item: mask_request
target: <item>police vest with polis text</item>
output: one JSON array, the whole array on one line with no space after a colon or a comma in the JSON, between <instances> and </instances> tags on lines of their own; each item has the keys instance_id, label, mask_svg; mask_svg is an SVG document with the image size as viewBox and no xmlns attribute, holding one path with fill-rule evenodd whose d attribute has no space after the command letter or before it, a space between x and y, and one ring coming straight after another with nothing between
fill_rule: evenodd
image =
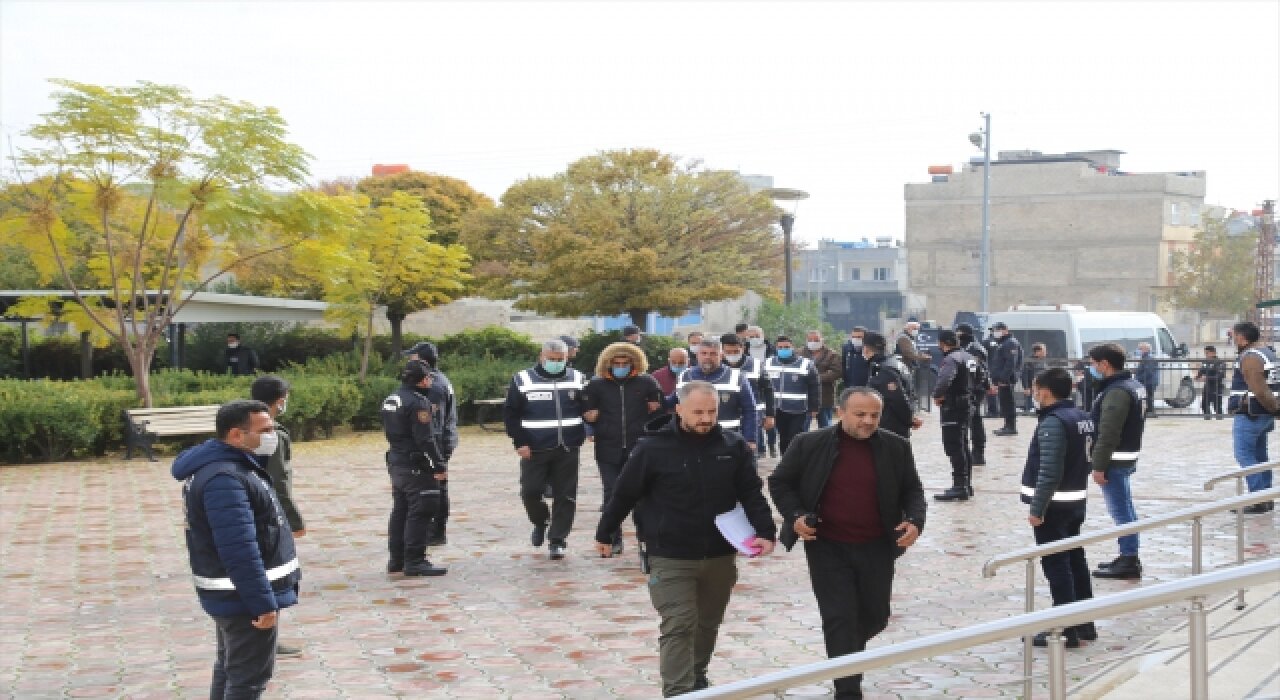
<instances>
[{"instance_id":1,"label":"police vest with polis text","mask_svg":"<svg viewBox=\"0 0 1280 700\"><path fill-rule=\"evenodd\" d=\"M677 380L676 391L691 381L705 381L711 383L717 392L719 401L717 417L717 423L721 428L741 431L742 423L742 414L740 397L743 375L741 370L722 365L718 374L708 376L701 372L701 368L696 366L686 369Z\"/></svg>"},{"instance_id":2,"label":"police vest with polis text","mask_svg":"<svg viewBox=\"0 0 1280 700\"><path fill-rule=\"evenodd\" d=\"M784 363L775 356L767 359L763 367L773 383L775 392L775 407L777 411L801 415L817 408L810 406L810 395L815 388L810 385L811 374L815 372L813 364L808 358L798 357L791 363Z\"/></svg>"},{"instance_id":3,"label":"police vest with polis text","mask_svg":"<svg viewBox=\"0 0 1280 700\"><path fill-rule=\"evenodd\" d=\"M1280 365L1277 361L1277 354L1269 347L1262 346L1249 348L1240 354L1233 374L1228 403L1228 413L1240 413L1252 416L1267 415L1268 412L1249 389L1241 365L1248 354L1256 354L1262 361L1267 384L1272 393L1280 397Z\"/></svg>"},{"instance_id":4,"label":"police vest with polis text","mask_svg":"<svg viewBox=\"0 0 1280 700\"><path fill-rule=\"evenodd\" d=\"M1049 503L1049 510L1085 503L1091 471L1089 456L1095 431L1093 421L1089 415L1065 399L1043 410L1046 418L1053 416L1063 423L1066 437L1064 467L1060 482ZM1029 504L1035 496L1041 456L1038 431L1033 436L1021 479L1021 501Z\"/></svg>"},{"instance_id":5,"label":"police vest with polis text","mask_svg":"<svg viewBox=\"0 0 1280 700\"><path fill-rule=\"evenodd\" d=\"M564 378L549 378L532 368L518 372L514 377L515 387L524 398L524 407L520 419L521 426L530 436L530 448L536 451L559 447L574 448L580 447L585 441L586 433L579 406L579 398L585 388L586 380L583 374L572 368L565 369Z\"/></svg>"}]
</instances>

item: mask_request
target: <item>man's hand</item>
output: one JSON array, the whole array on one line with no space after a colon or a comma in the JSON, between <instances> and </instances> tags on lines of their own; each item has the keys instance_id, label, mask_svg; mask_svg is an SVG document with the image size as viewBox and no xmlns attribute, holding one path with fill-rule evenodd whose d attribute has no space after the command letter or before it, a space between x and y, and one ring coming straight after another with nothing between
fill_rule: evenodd
<instances>
[{"instance_id":1,"label":"man's hand","mask_svg":"<svg viewBox=\"0 0 1280 700\"><path fill-rule=\"evenodd\" d=\"M747 444L749 449L752 453L755 453L757 449L757 444L753 441L746 442L748 443Z\"/></svg>"},{"instance_id":2,"label":"man's hand","mask_svg":"<svg viewBox=\"0 0 1280 700\"><path fill-rule=\"evenodd\" d=\"M763 423L763 427L766 431L774 429L775 425L775 418L771 416L765 416Z\"/></svg>"},{"instance_id":3,"label":"man's hand","mask_svg":"<svg viewBox=\"0 0 1280 700\"><path fill-rule=\"evenodd\" d=\"M438 481L445 481L448 479L448 475L447 471L442 471L433 473L433 478Z\"/></svg>"},{"instance_id":4,"label":"man's hand","mask_svg":"<svg viewBox=\"0 0 1280 700\"><path fill-rule=\"evenodd\" d=\"M587 411L582 414L582 418L587 422L594 422L598 419L599 409L593 409Z\"/></svg>"},{"instance_id":5,"label":"man's hand","mask_svg":"<svg viewBox=\"0 0 1280 700\"><path fill-rule=\"evenodd\" d=\"M816 528L809 527L805 522L803 518L798 518L793 521L793 531L804 541L812 541L816 539Z\"/></svg>"},{"instance_id":6,"label":"man's hand","mask_svg":"<svg viewBox=\"0 0 1280 700\"><path fill-rule=\"evenodd\" d=\"M1044 522L1043 518L1038 517L1033 515L1029 515L1028 520L1029 524L1034 527L1040 527Z\"/></svg>"},{"instance_id":7,"label":"man's hand","mask_svg":"<svg viewBox=\"0 0 1280 700\"><path fill-rule=\"evenodd\" d=\"M917 416L912 418L911 425L912 430L919 429L923 424L923 419Z\"/></svg>"},{"instance_id":8,"label":"man's hand","mask_svg":"<svg viewBox=\"0 0 1280 700\"><path fill-rule=\"evenodd\" d=\"M611 558L613 555L613 548L611 543L607 543L595 542L595 548L600 557L605 558Z\"/></svg>"},{"instance_id":9,"label":"man's hand","mask_svg":"<svg viewBox=\"0 0 1280 700\"><path fill-rule=\"evenodd\" d=\"M775 547L775 541L758 537L754 537L751 543L751 546L759 550L755 556L759 556L768 555L772 553Z\"/></svg>"},{"instance_id":10,"label":"man's hand","mask_svg":"<svg viewBox=\"0 0 1280 700\"><path fill-rule=\"evenodd\" d=\"M994 385L989 388L987 392L989 396L994 396L998 395L998 385Z\"/></svg>"},{"instance_id":11,"label":"man's hand","mask_svg":"<svg viewBox=\"0 0 1280 700\"><path fill-rule=\"evenodd\" d=\"M658 411L661 407L661 402L657 401L648 401L647 406L650 413L654 413Z\"/></svg>"},{"instance_id":12,"label":"man's hand","mask_svg":"<svg viewBox=\"0 0 1280 700\"><path fill-rule=\"evenodd\" d=\"M915 543L919 536L919 530L916 525L908 521L903 521L895 530L896 533L902 533L896 541L897 546L908 547Z\"/></svg>"},{"instance_id":13,"label":"man's hand","mask_svg":"<svg viewBox=\"0 0 1280 700\"><path fill-rule=\"evenodd\" d=\"M271 629L276 625L278 613L273 611L260 615L250 622L254 628L262 630Z\"/></svg>"},{"instance_id":14,"label":"man's hand","mask_svg":"<svg viewBox=\"0 0 1280 700\"><path fill-rule=\"evenodd\" d=\"M294 538L299 538L304 537L307 533L306 528L302 529L293 531L292 534Z\"/></svg>"},{"instance_id":15,"label":"man's hand","mask_svg":"<svg viewBox=\"0 0 1280 700\"><path fill-rule=\"evenodd\" d=\"M1108 483L1105 471L1095 470L1093 473L1093 479L1100 487Z\"/></svg>"},{"instance_id":16,"label":"man's hand","mask_svg":"<svg viewBox=\"0 0 1280 700\"><path fill-rule=\"evenodd\" d=\"M944 398L938 397L934 397L933 401L935 405L940 407L942 406L944 402Z\"/></svg>"},{"instance_id":17,"label":"man's hand","mask_svg":"<svg viewBox=\"0 0 1280 700\"><path fill-rule=\"evenodd\" d=\"M523 459L531 459L531 447L527 446L516 447L516 452L519 457Z\"/></svg>"}]
</instances>

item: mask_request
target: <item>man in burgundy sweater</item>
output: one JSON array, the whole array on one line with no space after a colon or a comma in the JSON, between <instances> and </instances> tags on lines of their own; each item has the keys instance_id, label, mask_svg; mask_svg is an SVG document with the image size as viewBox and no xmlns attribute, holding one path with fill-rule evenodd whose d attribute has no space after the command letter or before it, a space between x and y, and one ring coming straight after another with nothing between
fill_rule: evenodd
<instances>
[{"instance_id":1,"label":"man in burgundy sweater","mask_svg":"<svg viewBox=\"0 0 1280 700\"><path fill-rule=\"evenodd\" d=\"M785 519L779 540L790 550L798 538L803 541L813 591L820 611L828 656L832 658L864 650L867 641L887 627L895 559L917 540L925 522L926 504L909 441L878 427L884 402L879 393L866 387L850 387L840 394L837 410L838 422L828 428L798 435L767 482L775 505ZM837 699L862 698L861 674L835 679Z\"/></svg>"}]
</instances>

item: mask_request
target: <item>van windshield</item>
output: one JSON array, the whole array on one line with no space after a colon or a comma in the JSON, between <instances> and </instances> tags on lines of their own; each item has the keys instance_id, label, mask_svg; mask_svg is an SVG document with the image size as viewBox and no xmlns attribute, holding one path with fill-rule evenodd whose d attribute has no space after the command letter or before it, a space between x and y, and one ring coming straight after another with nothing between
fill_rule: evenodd
<instances>
[{"instance_id":1,"label":"van windshield","mask_svg":"<svg viewBox=\"0 0 1280 700\"><path fill-rule=\"evenodd\" d=\"M1085 328L1081 327L1079 333L1083 351L1086 355L1089 350L1098 345L1109 343L1116 343L1124 347L1126 354L1132 356L1137 350L1139 344L1145 342L1150 344L1153 348L1157 347L1153 329L1147 328Z\"/></svg>"},{"instance_id":2,"label":"van windshield","mask_svg":"<svg viewBox=\"0 0 1280 700\"><path fill-rule=\"evenodd\" d=\"M1025 357L1030 357L1032 346L1039 342L1046 346L1046 358L1068 358L1065 332L1060 330L1019 330L1010 331L1021 344Z\"/></svg>"}]
</instances>

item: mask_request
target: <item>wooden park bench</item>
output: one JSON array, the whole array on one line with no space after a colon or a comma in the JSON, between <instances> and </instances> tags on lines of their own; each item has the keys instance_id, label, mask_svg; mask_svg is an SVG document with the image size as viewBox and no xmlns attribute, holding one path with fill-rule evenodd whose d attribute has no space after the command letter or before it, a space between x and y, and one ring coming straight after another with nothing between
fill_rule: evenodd
<instances>
[{"instance_id":1,"label":"wooden park bench","mask_svg":"<svg viewBox=\"0 0 1280 700\"><path fill-rule=\"evenodd\" d=\"M141 448L152 461L156 461L153 454L152 447L154 440L161 437L210 434L215 432L216 415L220 405L204 405L183 407L127 409L123 411L125 424L126 459L132 459L134 448Z\"/></svg>"},{"instance_id":2,"label":"wooden park bench","mask_svg":"<svg viewBox=\"0 0 1280 700\"><path fill-rule=\"evenodd\" d=\"M490 407L501 407L505 402L505 398L496 398L492 399L483 399L473 400L473 404L476 406L476 413L475 417L477 425L483 430L493 432L505 432L505 427L501 425L501 419L499 427L495 428L486 425L485 416Z\"/></svg>"}]
</instances>

